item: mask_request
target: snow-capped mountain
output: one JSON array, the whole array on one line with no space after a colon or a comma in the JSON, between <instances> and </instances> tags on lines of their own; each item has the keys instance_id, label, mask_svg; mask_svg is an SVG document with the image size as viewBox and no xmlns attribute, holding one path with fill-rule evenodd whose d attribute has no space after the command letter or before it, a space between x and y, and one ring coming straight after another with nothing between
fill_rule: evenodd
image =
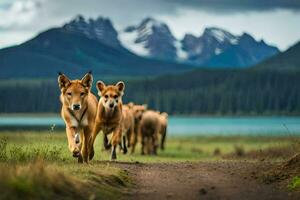
<instances>
[{"instance_id":1,"label":"snow-capped mountain","mask_svg":"<svg viewBox=\"0 0 300 200\"><path fill-rule=\"evenodd\" d=\"M95 39L107 45L118 48L122 46L121 45L118 39L118 33L109 19L101 17L99 17L95 20L90 18L91 19L86 20L83 16L79 15L70 22L64 25L63 28L68 31L75 32L82 34L86 36L91 39Z\"/></svg>"},{"instance_id":2,"label":"snow-capped mountain","mask_svg":"<svg viewBox=\"0 0 300 200\"><path fill-rule=\"evenodd\" d=\"M135 26L130 26L120 33L119 38L124 46L133 52L139 55L153 57L159 59L175 60L179 55L177 54L178 42L176 38L174 37L166 24L151 18L145 18L139 25Z\"/></svg>"},{"instance_id":3,"label":"snow-capped mountain","mask_svg":"<svg viewBox=\"0 0 300 200\"><path fill-rule=\"evenodd\" d=\"M225 51L228 47L232 45L236 45L238 42L238 37L233 35L230 33L224 30L217 28L212 27L214 28L206 28L201 36L199 37L194 36L190 34L186 34L182 40L181 42L182 44L183 50L186 51L187 55L188 55L187 60L193 63L202 65L203 64L210 60L213 56L218 55Z\"/></svg>"},{"instance_id":4,"label":"snow-capped mountain","mask_svg":"<svg viewBox=\"0 0 300 200\"><path fill-rule=\"evenodd\" d=\"M268 45L262 40L257 42L251 35L245 33L240 36L235 37L237 38L236 42L231 45L226 46L222 51L223 52L212 57L204 64L208 66L229 67L246 67L254 65L274 55L279 53L279 49L276 47Z\"/></svg>"},{"instance_id":5,"label":"snow-capped mountain","mask_svg":"<svg viewBox=\"0 0 300 200\"><path fill-rule=\"evenodd\" d=\"M213 27L205 29L202 35L198 37L191 34L186 34L182 40L175 38L166 24L151 18L147 18L136 26L128 26L125 30L120 32L119 38L123 46L137 55L150 57L158 59L177 61L202 66L228 66L241 67L250 66L259 62L279 52L278 48L267 45L263 42L256 41L253 37L248 34L244 34L240 36L234 35L227 31L220 28ZM231 58L227 58L226 55L233 50L232 49L241 50L239 51L235 51ZM217 58L219 58L223 61L219 63Z\"/></svg>"},{"instance_id":6,"label":"snow-capped mountain","mask_svg":"<svg viewBox=\"0 0 300 200\"><path fill-rule=\"evenodd\" d=\"M67 31L74 32L84 35L90 39L94 39L109 46L119 49L126 49L139 56L174 62L178 62L190 64L198 66L217 67L245 67L253 65L279 52L277 48L269 45L262 41L257 41L250 35L246 33L240 36L234 35L227 31L220 28L212 27L205 29L202 35L196 36L190 34L186 34L183 39L179 39L174 36L170 30L167 24L152 18L147 18L143 20L137 25L129 26L123 30L117 31L109 19L100 17L96 19L86 19L82 16L78 16L74 19L62 27Z\"/></svg>"}]
</instances>

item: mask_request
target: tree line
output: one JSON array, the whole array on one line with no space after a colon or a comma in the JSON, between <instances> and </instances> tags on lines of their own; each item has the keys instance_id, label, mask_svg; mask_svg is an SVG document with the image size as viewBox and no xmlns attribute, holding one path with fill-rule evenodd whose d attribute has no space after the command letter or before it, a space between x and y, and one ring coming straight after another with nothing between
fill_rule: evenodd
<instances>
[{"instance_id":1,"label":"tree line","mask_svg":"<svg viewBox=\"0 0 300 200\"><path fill-rule=\"evenodd\" d=\"M131 101L142 104L146 103L151 108L167 112L171 114L196 115L216 114L221 115L282 115L280 114L295 115L300 114L300 72L243 70L198 70L178 75L167 75L150 79L126 81L126 86L124 98L125 103ZM3 79L0 84L0 112L3 113L29 112L33 113L38 112L59 112L60 108L59 95L59 90L56 81L51 80L30 82L26 81L10 81L7 84ZM95 95L96 93L95 88L93 88Z\"/></svg>"}]
</instances>

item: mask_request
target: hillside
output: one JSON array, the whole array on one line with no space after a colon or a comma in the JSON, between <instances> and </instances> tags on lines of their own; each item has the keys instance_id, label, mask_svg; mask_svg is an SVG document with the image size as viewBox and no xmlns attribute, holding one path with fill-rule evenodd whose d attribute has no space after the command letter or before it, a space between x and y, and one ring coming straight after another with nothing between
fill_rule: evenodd
<instances>
[{"instance_id":1,"label":"hillside","mask_svg":"<svg viewBox=\"0 0 300 200\"><path fill-rule=\"evenodd\" d=\"M300 70L300 42L297 43L284 52L272 57L261 63L256 66L256 69L273 70L298 70L296 71Z\"/></svg>"}]
</instances>

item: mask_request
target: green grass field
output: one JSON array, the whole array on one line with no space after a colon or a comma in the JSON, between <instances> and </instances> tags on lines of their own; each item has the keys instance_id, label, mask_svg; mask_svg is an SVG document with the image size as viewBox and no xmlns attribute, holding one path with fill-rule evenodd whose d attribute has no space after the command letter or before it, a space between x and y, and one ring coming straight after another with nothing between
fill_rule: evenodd
<instances>
[{"instance_id":1,"label":"green grass field","mask_svg":"<svg viewBox=\"0 0 300 200\"><path fill-rule=\"evenodd\" d=\"M1 188L0 199L6 199L31 198L53 199L59 196L65 196L69 199L77 198L78 199L95 199L118 198L122 191L131 186L131 181L126 171L110 165L109 159L110 153L102 150L101 135L98 136L95 146L95 159L88 164L78 164L75 158L73 158L68 150L66 136L64 132L48 132L0 132L0 184ZM118 161L127 162L173 162L196 161L213 161L223 159L260 159L281 160L298 150L298 137L278 137L238 136L203 136L201 137L167 137L166 151L159 151L157 156L144 156L140 155L140 146L137 146L136 153L132 155L124 155L118 151Z\"/></svg>"}]
</instances>

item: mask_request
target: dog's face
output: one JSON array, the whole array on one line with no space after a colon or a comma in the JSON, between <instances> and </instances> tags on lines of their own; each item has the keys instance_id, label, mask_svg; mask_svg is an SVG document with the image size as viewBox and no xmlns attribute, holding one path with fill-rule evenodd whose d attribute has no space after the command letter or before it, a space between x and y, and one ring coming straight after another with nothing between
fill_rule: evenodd
<instances>
[{"instance_id":1,"label":"dog's face","mask_svg":"<svg viewBox=\"0 0 300 200\"><path fill-rule=\"evenodd\" d=\"M59 75L58 80L59 86L61 90L62 95L64 104L74 111L78 111L82 109L83 105L85 105L87 98L88 94L90 91L92 85L93 79L91 73L87 73L81 80L69 80L66 75L62 74Z\"/></svg>"},{"instance_id":2,"label":"dog's face","mask_svg":"<svg viewBox=\"0 0 300 200\"><path fill-rule=\"evenodd\" d=\"M122 97L124 93L125 86L124 82L121 81L119 82L115 85L110 85L106 86L102 81L98 81L97 83L98 95L101 97L99 103L103 103L102 104L106 109L111 110L118 106L119 103L122 103Z\"/></svg>"},{"instance_id":3,"label":"dog's face","mask_svg":"<svg viewBox=\"0 0 300 200\"><path fill-rule=\"evenodd\" d=\"M140 121L144 112L147 110L147 105L133 105L132 108L134 115L136 121Z\"/></svg>"}]
</instances>

